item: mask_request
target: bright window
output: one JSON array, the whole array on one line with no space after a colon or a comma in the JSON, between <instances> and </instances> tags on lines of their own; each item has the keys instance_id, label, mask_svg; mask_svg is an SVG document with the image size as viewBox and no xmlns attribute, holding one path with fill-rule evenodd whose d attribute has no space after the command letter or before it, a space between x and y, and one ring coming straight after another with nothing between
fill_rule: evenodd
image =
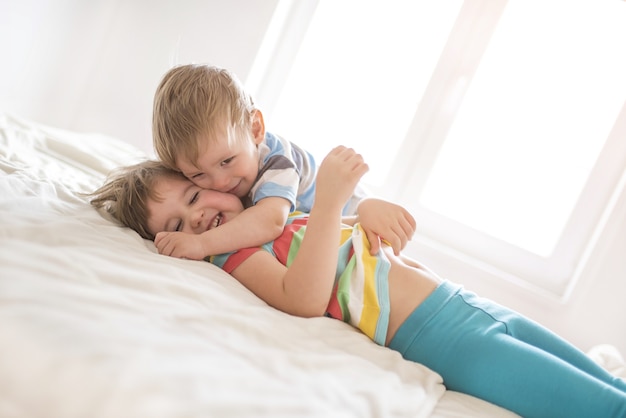
<instances>
[{"instance_id":1,"label":"bright window","mask_svg":"<svg viewBox=\"0 0 626 418\"><path fill-rule=\"evenodd\" d=\"M322 157L332 146L342 143L361 151L372 169L364 181L375 193L407 205L420 221L420 234L438 248L482 263L560 296L565 294L601 229L617 193L624 193L624 165L626 161L626 53L626 3L616 0L544 0L388 1L326 0L302 2L281 1L271 29L275 36L267 38L252 75L256 80L256 96L266 114L268 129L287 137Z\"/></svg>"},{"instance_id":2,"label":"bright window","mask_svg":"<svg viewBox=\"0 0 626 418\"><path fill-rule=\"evenodd\" d=\"M342 0L338 1L319 1L309 17L310 23L291 65L290 70L280 85L260 99L269 128L302 145L320 160L331 148L340 143L358 149L370 164L371 170L366 179L371 185L383 186L390 166L403 140L462 4L462 0L449 0L444 2L404 0L400 1ZM268 102L276 104L272 109L264 105ZM292 7L304 7L297 0Z\"/></svg>"},{"instance_id":3,"label":"bright window","mask_svg":"<svg viewBox=\"0 0 626 418\"><path fill-rule=\"evenodd\" d=\"M626 97L626 55L616 52L626 46L626 27L623 14L612 14L610 4L593 1L586 2L525 0L509 2L499 22L488 47L467 91L420 198L424 206L467 225L544 257L550 256L562 233L568 218L611 131Z\"/></svg>"}]
</instances>

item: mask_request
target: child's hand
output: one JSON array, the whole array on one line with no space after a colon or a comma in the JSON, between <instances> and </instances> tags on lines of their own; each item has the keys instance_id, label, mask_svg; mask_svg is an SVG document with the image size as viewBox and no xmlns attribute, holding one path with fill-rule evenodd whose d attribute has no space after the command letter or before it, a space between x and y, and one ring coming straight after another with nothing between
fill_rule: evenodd
<instances>
[{"instance_id":1,"label":"child's hand","mask_svg":"<svg viewBox=\"0 0 626 418\"><path fill-rule=\"evenodd\" d=\"M320 165L317 175L316 182L316 192L315 201L317 204L324 205L333 203L343 206L353 193L356 186L361 178L369 169L368 165L364 162L362 156L354 151L353 149L342 146L338 146L329 152Z\"/></svg>"},{"instance_id":2,"label":"child's hand","mask_svg":"<svg viewBox=\"0 0 626 418\"><path fill-rule=\"evenodd\" d=\"M209 254L204 254L201 236L197 234L192 234L180 232L160 232L156 234L154 242L160 254L180 258L197 260L201 260Z\"/></svg>"},{"instance_id":3,"label":"child's hand","mask_svg":"<svg viewBox=\"0 0 626 418\"><path fill-rule=\"evenodd\" d=\"M360 202L357 211L360 223L367 236L371 245L370 252L373 256L380 250L381 240L385 240L393 249L395 254L398 255L412 237L416 228L416 222L412 215L405 209L401 206L383 200L372 198L366 198Z\"/></svg>"}]
</instances>

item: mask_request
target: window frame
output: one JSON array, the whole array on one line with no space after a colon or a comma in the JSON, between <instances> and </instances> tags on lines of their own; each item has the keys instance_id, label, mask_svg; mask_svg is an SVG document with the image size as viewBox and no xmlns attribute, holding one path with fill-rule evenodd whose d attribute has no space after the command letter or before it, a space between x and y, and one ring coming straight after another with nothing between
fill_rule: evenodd
<instances>
[{"instance_id":1,"label":"window frame","mask_svg":"<svg viewBox=\"0 0 626 418\"><path fill-rule=\"evenodd\" d=\"M385 181L384 195L410 209L418 221L419 227L416 239L431 250L476 268L487 271L502 279L564 301L568 298L582 271L592 255L596 243L607 230L607 221L614 209L617 201L626 197L626 124L626 101L622 108L573 211L551 256L541 257L470 228L420 206L413 197L420 192L451 127L462 100L507 4L509 0L465 0L449 38L390 171L388 179L406 178L404 182ZM269 29L246 84L260 100L265 113L270 117L284 83L319 1L280 0ZM373 190L374 194L383 195L382 190ZM507 261L512 259L518 260L513 266Z\"/></svg>"}]
</instances>

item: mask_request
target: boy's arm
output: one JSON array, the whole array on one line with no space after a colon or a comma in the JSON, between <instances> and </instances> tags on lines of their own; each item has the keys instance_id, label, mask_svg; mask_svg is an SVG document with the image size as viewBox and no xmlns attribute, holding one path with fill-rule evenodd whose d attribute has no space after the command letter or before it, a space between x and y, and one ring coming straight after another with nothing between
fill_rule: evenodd
<instances>
[{"instance_id":1,"label":"boy's arm","mask_svg":"<svg viewBox=\"0 0 626 418\"><path fill-rule=\"evenodd\" d=\"M361 157L352 150L344 147L338 147L331 151L321 164L318 172L315 201L310 213L306 231L297 254L289 268L281 265L266 251L257 251L231 272L234 277L255 294L272 306L290 314L308 317L323 315L327 307L334 284L338 258L338 247L340 240L340 229L342 208L359 180L368 169Z\"/></svg>"},{"instance_id":2,"label":"boy's arm","mask_svg":"<svg viewBox=\"0 0 626 418\"><path fill-rule=\"evenodd\" d=\"M212 229L197 235L178 232L160 232L155 238L155 244L159 253L174 257L200 260L209 255L221 254L249 247L259 246L273 240L282 233L288 216L291 204L288 200L278 197L268 197L261 200L255 205L245 210L235 218L217 228Z\"/></svg>"},{"instance_id":3,"label":"boy's arm","mask_svg":"<svg viewBox=\"0 0 626 418\"><path fill-rule=\"evenodd\" d=\"M359 202L357 209L357 220L362 226L371 245L370 252L373 255L379 251L382 239L393 248L395 254L399 255L401 251L412 237L416 228L416 222L414 218L404 207L381 199L373 198L365 198Z\"/></svg>"}]
</instances>

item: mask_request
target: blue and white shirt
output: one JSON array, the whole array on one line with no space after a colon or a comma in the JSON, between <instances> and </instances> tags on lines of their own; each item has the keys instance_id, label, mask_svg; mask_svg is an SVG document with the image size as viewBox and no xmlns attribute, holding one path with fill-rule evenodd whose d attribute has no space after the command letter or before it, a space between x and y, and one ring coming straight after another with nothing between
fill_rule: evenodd
<instances>
[{"instance_id":1,"label":"blue and white shirt","mask_svg":"<svg viewBox=\"0 0 626 418\"><path fill-rule=\"evenodd\" d=\"M313 202L315 190L315 179L317 168L314 158L311 154L294 144L279 136L266 132L265 141L259 145L259 170L257 178L250 192L250 198L252 206L265 197L282 197L291 202L291 212L296 210L308 213L311 209Z\"/></svg>"},{"instance_id":2,"label":"blue and white shirt","mask_svg":"<svg viewBox=\"0 0 626 418\"><path fill-rule=\"evenodd\" d=\"M264 142L259 145L259 170L257 178L249 194L250 204L254 205L263 198L270 197L281 197L287 199L291 204L290 212L297 211L309 213L313 205L315 190L315 182L317 170L317 164L312 154L279 136L266 132ZM353 215L356 211L356 205L366 195L362 189L358 189L343 209L343 215Z\"/></svg>"}]
</instances>

